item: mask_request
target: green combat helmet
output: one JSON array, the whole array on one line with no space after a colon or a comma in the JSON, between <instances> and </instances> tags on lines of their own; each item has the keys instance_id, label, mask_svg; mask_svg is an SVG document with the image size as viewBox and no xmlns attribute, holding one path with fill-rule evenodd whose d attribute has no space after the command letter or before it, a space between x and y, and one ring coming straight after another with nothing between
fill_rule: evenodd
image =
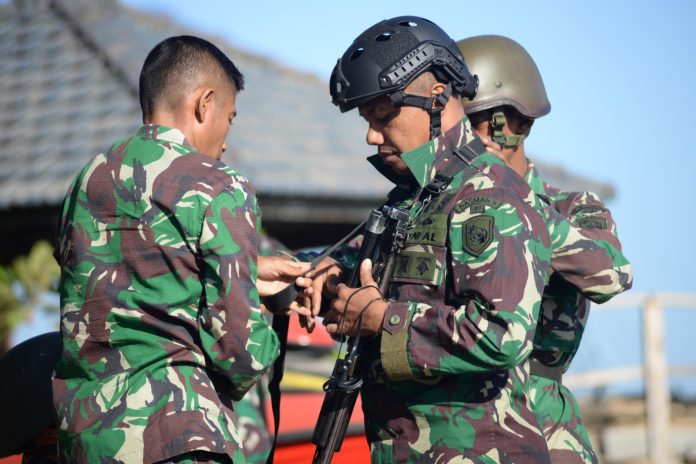
<instances>
[{"instance_id":1,"label":"green combat helmet","mask_svg":"<svg viewBox=\"0 0 696 464\"><path fill-rule=\"evenodd\" d=\"M551 108L540 72L531 56L519 43L506 37L495 35L483 35L460 40L457 44L471 72L479 77L479 88L474 98L462 98L466 113L470 115L483 111L510 105L524 116L531 119L536 119L549 113ZM505 123L503 111L497 111L492 114L492 123L493 139L508 146L516 146L523 140L524 136L519 137L520 140L498 140L502 135L502 127ZM507 137L507 139L515 139L518 137Z\"/></svg>"},{"instance_id":2,"label":"green combat helmet","mask_svg":"<svg viewBox=\"0 0 696 464\"><path fill-rule=\"evenodd\" d=\"M54 415L52 401L51 377L62 351L62 342L59 332L50 332L29 339L12 348L0 358L0 415L3 419L0 423L0 457L14 454L42 430L54 423Z\"/></svg>"}]
</instances>

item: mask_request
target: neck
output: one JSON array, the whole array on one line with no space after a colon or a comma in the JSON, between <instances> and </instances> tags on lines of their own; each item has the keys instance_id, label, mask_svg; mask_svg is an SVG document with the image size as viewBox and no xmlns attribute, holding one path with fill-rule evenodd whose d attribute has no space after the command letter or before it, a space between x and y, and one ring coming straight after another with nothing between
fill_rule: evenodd
<instances>
[{"instance_id":1,"label":"neck","mask_svg":"<svg viewBox=\"0 0 696 464\"><path fill-rule=\"evenodd\" d=\"M148 117L143 117L143 124L151 124L165 126L170 128L177 129L182 132L188 141L193 144L194 148L196 148L195 144L196 142L194 135L196 133L192 129L192 125L189 121L177 114L169 112L156 111Z\"/></svg>"},{"instance_id":2,"label":"neck","mask_svg":"<svg viewBox=\"0 0 696 464\"><path fill-rule=\"evenodd\" d=\"M520 145L506 157L505 161L508 166L512 169L521 177L525 177L528 167L527 159L524 148L524 143Z\"/></svg>"}]
</instances>

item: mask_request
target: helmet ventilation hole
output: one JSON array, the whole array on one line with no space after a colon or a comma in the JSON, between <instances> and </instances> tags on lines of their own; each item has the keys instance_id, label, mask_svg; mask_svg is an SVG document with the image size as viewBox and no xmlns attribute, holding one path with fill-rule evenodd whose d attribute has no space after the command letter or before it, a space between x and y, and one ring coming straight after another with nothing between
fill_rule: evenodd
<instances>
[{"instance_id":1,"label":"helmet ventilation hole","mask_svg":"<svg viewBox=\"0 0 696 464\"><path fill-rule=\"evenodd\" d=\"M384 32L377 36L375 40L379 42L387 41L387 40L391 39L392 33L390 32Z\"/></svg>"},{"instance_id":2,"label":"helmet ventilation hole","mask_svg":"<svg viewBox=\"0 0 696 464\"><path fill-rule=\"evenodd\" d=\"M403 21L398 23L400 26L407 27L416 27L418 24L416 22L412 21Z\"/></svg>"},{"instance_id":3,"label":"helmet ventilation hole","mask_svg":"<svg viewBox=\"0 0 696 464\"><path fill-rule=\"evenodd\" d=\"M364 48L360 47L354 51L353 52L350 56L350 60L353 61L357 59L361 56L364 51Z\"/></svg>"}]
</instances>

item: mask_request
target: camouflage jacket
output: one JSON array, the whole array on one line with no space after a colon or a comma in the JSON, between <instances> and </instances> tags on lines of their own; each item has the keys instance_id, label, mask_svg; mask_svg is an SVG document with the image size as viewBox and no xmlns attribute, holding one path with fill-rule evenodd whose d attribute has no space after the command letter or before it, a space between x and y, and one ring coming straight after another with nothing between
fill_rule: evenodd
<instances>
[{"instance_id":1,"label":"camouflage jacket","mask_svg":"<svg viewBox=\"0 0 696 464\"><path fill-rule=\"evenodd\" d=\"M278 340L261 311L256 287L258 242L260 216L254 192L246 179L223 163L196 152L179 130L146 124L134 137L116 142L107 153L96 156L76 176L65 198L59 230L57 255L61 268L61 330L65 350L54 374L53 389L59 424L59 448L62 462L154 462L199 449L230 455L237 462L244 462L231 404L253 385L278 355Z\"/></svg>"},{"instance_id":2,"label":"camouflage jacket","mask_svg":"<svg viewBox=\"0 0 696 464\"><path fill-rule=\"evenodd\" d=\"M529 399L529 363L542 293L548 277L552 243L542 213L544 205L521 178L489 152L477 157L472 167L459 172L442 193L425 200L419 192L450 159L454 149L475 137L466 117L458 125L423 146L402 155L413 176L399 178L391 175L377 159L373 164L398 185L390 194L390 204L409 209L411 217L406 245L400 255L389 292L389 301L381 334L369 343L363 358L367 377L362 392L366 427L373 463L404 462L449 462L464 457L476 462L548 463L548 450Z\"/></svg>"},{"instance_id":3,"label":"camouflage jacket","mask_svg":"<svg viewBox=\"0 0 696 464\"><path fill-rule=\"evenodd\" d=\"M528 160L528 168L525 179L532 189L549 207L549 228L553 245L551 266L553 272L544 291L539 323L535 336L533 357L547 365L567 370L578 349L589 314L590 300L601 303L630 288L632 284L632 272L630 264L623 254L611 213L593 192L566 192L544 183L532 162Z\"/></svg>"}]
</instances>

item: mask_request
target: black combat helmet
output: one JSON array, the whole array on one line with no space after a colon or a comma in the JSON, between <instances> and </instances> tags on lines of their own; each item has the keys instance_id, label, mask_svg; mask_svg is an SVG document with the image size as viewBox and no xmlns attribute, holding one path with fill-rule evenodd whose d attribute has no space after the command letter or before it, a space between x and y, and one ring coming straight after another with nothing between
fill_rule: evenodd
<instances>
[{"instance_id":1,"label":"black combat helmet","mask_svg":"<svg viewBox=\"0 0 696 464\"><path fill-rule=\"evenodd\" d=\"M358 36L334 67L330 80L330 91L333 103L345 112L383 95L388 95L396 106L418 106L430 111L432 107L432 99L404 94L403 89L418 76L427 71L432 72L441 83L449 84L444 98L438 100L444 106L452 91L462 97L473 98L476 92L477 82L476 77L470 74L455 41L437 25L426 19L414 16L401 16L379 22Z\"/></svg>"},{"instance_id":2,"label":"black combat helmet","mask_svg":"<svg viewBox=\"0 0 696 464\"><path fill-rule=\"evenodd\" d=\"M52 402L51 377L62 351L62 342L59 332L51 332L34 337L19 344L11 349L0 358L0 415L3 419L0 423L0 457L16 453L18 449L55 421Z\"/></svg>"}]
</instances>

